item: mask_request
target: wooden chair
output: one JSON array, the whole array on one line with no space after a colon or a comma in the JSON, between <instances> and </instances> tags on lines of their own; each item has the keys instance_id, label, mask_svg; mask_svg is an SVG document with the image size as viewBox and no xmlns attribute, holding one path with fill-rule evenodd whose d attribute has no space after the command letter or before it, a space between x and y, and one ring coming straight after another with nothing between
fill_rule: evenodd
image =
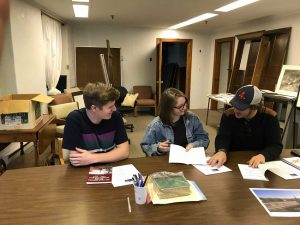
<instances>
[{"instance_id":1,"label":"wooden chair","mask_svg":"<svg viewBox=\"0 0 300 225\"><path fill-rule=\"evenodd\" d=\"M137 116L139 107L140 108L146 108L144 107L150 108L154 108L154 113L156 116L156 99L155 95L152 91L152 87L150 86L133 86L133 93L139 93L137 100L137 101L134 112L134 116Z\"/></svg>"},{"instance_id":2,"label":"wooden chair","mask_svg":"<svg viewBox=\"0 0 300 225\"><path fill-rule=\"evenodd\" d=\"M69 102L71 103L66 103L62 104L49 106L49 110L51 114L56 115L56 137L58 154L59 162L60 164L64 164L64 161L62 147L62 140L64 129L65 119L68 115L71 112L78 109L78 103L76 102Z\"/></svg>"}]
</instances>

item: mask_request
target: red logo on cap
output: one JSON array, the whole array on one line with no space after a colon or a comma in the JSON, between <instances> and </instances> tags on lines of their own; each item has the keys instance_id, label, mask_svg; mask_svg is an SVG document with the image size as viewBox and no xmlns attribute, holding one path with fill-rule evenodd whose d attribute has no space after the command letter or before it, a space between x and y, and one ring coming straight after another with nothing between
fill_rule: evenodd
<instances>
[{"instance_id":1,"label":"red logo on cap","mask_svg":"<svg viewBox=\"0 0 300 225\"><path fill-rule=\"evenodd\" d=\"M239 98L242 99L246 99L245 92L241 92L239 95Z\"/></svg>"}]
</instances>

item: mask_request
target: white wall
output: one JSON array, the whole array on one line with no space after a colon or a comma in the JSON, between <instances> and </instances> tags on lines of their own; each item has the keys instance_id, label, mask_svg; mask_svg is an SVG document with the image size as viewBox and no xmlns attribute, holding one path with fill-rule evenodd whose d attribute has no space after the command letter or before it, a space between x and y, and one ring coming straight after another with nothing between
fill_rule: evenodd
<instances>
[{"instance_id":1,"label":"white wall","mask_svg":"<svg viewBox=\"0 0 300 225\"><path fill-rule=\"evenodd\" d=\"M207 103L206 94L210 91L210 87L207 87L206 82L209 75L208 61L205 59L209 59L211 50L209 46L210 38L204 35L201 35L195 32L176 32L170 35L166 35L165 30L161 30L138 28L133 28L98 26L78 25L73 27L74 46L77 47L106 47L106 40L110 40L110 47L115 48L121 48L121 83L130 91L134 85L141 85L145 84L152 85L155 91L156 71L156 38L172 38L193 39L192 67L191 90L191 108L205 108ZM150 58L154 59L150 62ZM201 53L199 52L201 48Z\"/></svg>"},{"instance_id":2,"label":"white wall","mask_svg":"<svg viewBox=\"0 0 300 225\"><path fill-rule=\"evenodd\" d=\"M22 1L16 0L12 0L10 10L11 40L12 44L14 68L15 73L16 89L17 93L46 93L45 69L44 62L44 51L42 31L41 16L40 10L27 4Z\"/></svg>"},{"instance_id":3,"label":"white wall","mask_svg":"<svg viewBox=\"0 0 300 225\"><path fill-rule=\"evenodd\" d=\"M0 96L5 95L12 93L17 93L16 81L14 67L14 62L12 45L11 32L10 25L10 21L7 21L7 23L5 29L5 34L4 41L3 50L0 54L1 54L0 59Z\"/></svg>"}]
</instances>

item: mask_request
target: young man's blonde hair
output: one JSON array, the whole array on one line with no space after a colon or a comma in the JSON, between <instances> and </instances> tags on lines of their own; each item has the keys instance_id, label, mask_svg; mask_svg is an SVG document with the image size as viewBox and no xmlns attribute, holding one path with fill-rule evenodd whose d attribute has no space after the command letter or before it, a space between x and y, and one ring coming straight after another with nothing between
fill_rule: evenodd
<instances>
[{"instance_id":1,"label":"young man's blonde hair","mask_svg":"<svg viewBox=\"0 0 300 225\"><path fill-rule=\"evenodd\" d=\"M94 105L100 108L109 102L114 101L115 101L119 98L120 94L118 90L103 83L98 82L96 83L88 83L85 87L83 91L83 97L86 109L91 109L91 106Z\"/></svg>"}]
</instances>

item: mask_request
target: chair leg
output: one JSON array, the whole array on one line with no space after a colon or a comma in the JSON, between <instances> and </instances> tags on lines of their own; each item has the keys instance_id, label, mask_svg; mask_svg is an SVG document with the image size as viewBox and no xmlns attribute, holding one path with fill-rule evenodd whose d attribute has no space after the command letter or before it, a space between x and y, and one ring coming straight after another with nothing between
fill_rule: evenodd
<instances>
[{"instance_id":1,"label":"chair leg","mask_svg":"<svg viewBox=\"0 0 300 225\"><path fill-rule=\"evenodd\" d=\"M62 144L62 138L57 138L58 153L59 161L60 164L63 165L65 164L63 157Z\"/></svg>"},{"instance_id":2,"label":"chair leg","mask_svg":"<svg viewBox=\"0 0 300 225\"><path fill-rule=\"evenodd\" d=\"M134 117L138 116L137 115L137 107L135 107L134 110Z\"/></svg>"}]
</instances>

